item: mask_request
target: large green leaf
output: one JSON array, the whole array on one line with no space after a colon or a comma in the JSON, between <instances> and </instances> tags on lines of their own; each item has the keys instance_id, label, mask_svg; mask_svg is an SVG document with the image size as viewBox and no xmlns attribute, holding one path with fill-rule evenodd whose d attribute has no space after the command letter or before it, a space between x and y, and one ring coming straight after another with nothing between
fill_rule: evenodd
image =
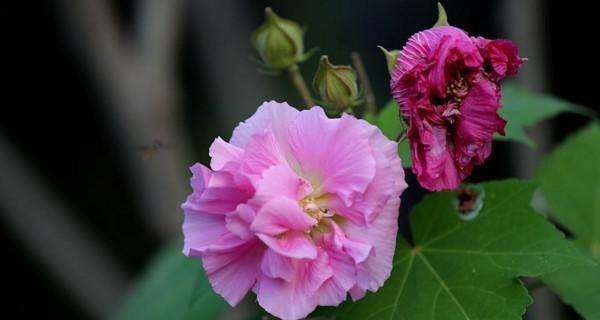
<instances>
[{"instance_id":1,"label":"large green leaf","mask_svg":"<svg viewBox=\"0 0 600 320\"><path fill-rule=\"evenodd\" d=\"M392 274L380 290L355 303L347 303L339 310L332 310L341 319L503 319L520 319L531 299L518 277L523 276L533 277L574 265L586 265L590 263L571 243L564 239L563 235L541 215L530 208L530 201L537 186L533 183L509 180L483 184L483 206L478 216L468 222L460 217L455 208L456 194L449 192L427 195L411 214L412 226L415 245L411 246L399 238Z\"/></svg>"},{"instance_id":2,"label":"large green leaf","mask_svg":"<svg viewBox=\"0 0 600 320\"><path fill-rule=\"evenodd\" d=\"M550 118L564 112L572 112L587 115L591 115L590 110L580 106L553 96L534 93L524 88L511 83L507 83L502 85L502 100L503 108L500 109L499 113L507 122L505 136L496 135L494 138L498 140L510 140L524 143L530 146L536 146L532 139L525 133L524 128L546 119Z\"/></svg>"},{"instance_id":3,"label":"large green leaf","mask_svg":"<svg viewBox=\"0 0 600 320\"><path fill-rule=\"evenodd\" d=\"M396 140L402 131L406 126L400 116L398 106L395 101L390 100L377 115L373 116L366 114L364 117L368 122L378 127L387 138L391 140ZM408 141L406 138L401 142L399 144L399 155L404 168L411 168L411 159Z\"/></svg>"},{"instance_id":4,"label":"large green leaf","mask_svg":"<svg viewBox=\"0 0 600 320\"><path fill-rule=\"evenodd\" d=\"M165 247L151 262L149 267L140 278L117 315L116 319L123 320L136 319L155 320L170 319L216 319L221 314L230 308L224 300L213 292L203 273L199 259L192 259L184 257L181 253L181 243Z\"/></svg>"},{"instance_id":5,"label":"large green leaf","mask_svg":"<svg viewBox=\"0 0 600 320\"><path fill-rule=\"evenodd\" d=\"M574 234L574 240L581 249L600 263L600 126L594 124L571 137L551 154L537 174L542 182L542 191L551 215ZM543 280L568 303L572 305L581 314L588 319L600 319L600 266L570 268L543 276Z\"/></svg>"}]
</instances>

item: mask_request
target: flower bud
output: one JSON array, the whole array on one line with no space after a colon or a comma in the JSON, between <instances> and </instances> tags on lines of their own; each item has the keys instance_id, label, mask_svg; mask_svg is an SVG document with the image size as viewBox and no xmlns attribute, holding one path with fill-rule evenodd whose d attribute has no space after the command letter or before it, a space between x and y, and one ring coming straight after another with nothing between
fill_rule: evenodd
<instances>
[{"instance_id":1,"label":"flower bud","mask_svg":"<svg viewBox=\"0 0 600 320\"><path fill-rule=\"evenodd\" d=\"M329 61L328 57L325 55L321 57L318 69L313 81L313 85L315 89L320 95L322 99L328 107L332 107L342 111L349 109L358 103L359 97L359 93L355 71L350 66L332 65Z\"/></svg>"},{"instance_id":2,"label":"flower bud","mask_svg":"<svg viewBox=\"0 0 600 320\"><path fill-rule=\"evenodd\" d=\"M266 22L257 29L252 36L252 43L254 47L267 67L276 70L286 69L304 60L305 60L303 39L304 31L296 22L289 20L283 19L276 15L271 8L267 7L265 11Z\"/></svg>"}]
</instances>

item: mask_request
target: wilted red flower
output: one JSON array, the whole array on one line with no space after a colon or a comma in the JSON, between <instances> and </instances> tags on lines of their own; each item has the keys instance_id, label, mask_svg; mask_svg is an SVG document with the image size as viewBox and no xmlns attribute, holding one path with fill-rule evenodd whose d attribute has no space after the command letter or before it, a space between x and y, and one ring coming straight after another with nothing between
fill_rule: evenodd
<instances>
[{"instance_id":1,"label":"wilted red flower","mask_svg":"<svg viewBox=\"0 0 600 320\"><path fill-rule=\"evenodd\" d=\"M465 31L458 28L449 26L439 26L414 34L403 48L397 60L392 74L391 85L392 94L399 105L402 115L409 125L407 134L410 144L412 159L412 168L422 186L430 190L456 189L462 180L469 176L475 165L481 164L490 155L492 135L496 132L503 134L506 121L499 116L497 112L501 107L499 81L507 75L515 75L522 61L515 44L506 40L490 40L480 37L471 39Z\"/></svg>"}]
</instances>

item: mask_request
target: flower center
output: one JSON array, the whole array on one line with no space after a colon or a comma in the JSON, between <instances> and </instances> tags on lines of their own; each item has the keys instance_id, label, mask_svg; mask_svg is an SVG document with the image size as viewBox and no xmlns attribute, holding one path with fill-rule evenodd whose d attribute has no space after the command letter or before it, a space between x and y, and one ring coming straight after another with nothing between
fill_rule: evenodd
<instances>
[{"instance_id":1,"label":"flower center","mask_svg":"<svg viewBox=\"0 0 600 320\"><path fill-rule=\"evenodd\" d=\"M459 112L460 105L468 93L468 85L464 78L460 77L448 85L446 92L447 96L447 101L443 106L442 113L442 117L446 119L452 125L460 114L460 110Z\"/></svg>"},{"instance_id":2,"label":"flower center","mask_svg":"<svg viewBox=\"0 0 600 320\"><path fill-rule=\"evenodd\" d=\"M321 207L316 200L312 197L307 197L300 201L303 211L310 216L320 221L321 219L326 218L330 218L334 216L334 215L329 209Z\"/></svg>"},{"instance_id":3,"label":"flower center","mask_svg":"<svg viewBox=\"0 0 600 320\"><path fill-rule=\"evenodd\" d=\"M468 93L468 85L464 78L460 77L448 85L446 92L450 101L455 103L459 105Z\"/></svg>"},{"instance_id":4,"label":"flower center","mask_svg":"<svg viewBox=\"0 0 600 320\"><path fill-rule=\"evenodd\" d=\"M300 205L305 213L318 221L311 229L304 231L314 237L318 234L328 232L330 229L329 225L330 223L330 219L335 219L336 215L331 211L327 208L323 207L319 200L309 196L301 200L300 201Z\"/></svg>"}]
</instances>

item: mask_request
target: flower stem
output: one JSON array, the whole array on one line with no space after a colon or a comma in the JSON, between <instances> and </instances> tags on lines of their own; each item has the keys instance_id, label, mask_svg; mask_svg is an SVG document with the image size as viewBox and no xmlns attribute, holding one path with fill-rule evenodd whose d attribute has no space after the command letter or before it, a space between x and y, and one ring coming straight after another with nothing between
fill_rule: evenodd
<instances>
[{"instance_id":1,"label":"flower stem","mask_svg":"<svg viewBox=\"0 0 600 320\"><path fill-rule=\"evenodd\" d=\"M311 95L307 87L304 79L300 72L298 65L292 65L288 70L289 75L291 80L304 102L306 107L309 108L313 107L314 105Z\"/></svg>"},{"instance_id":2,"label":"flower stem","mask_svg":"<svg viewBox=\"0 0 600 320\"><path fill-rule=\"evenodd\" d=\"M373 94L366 70L360 56L357 52L352 52L351 57L352 61L364 90L366 106L367 108L367 113L373 116L376 114L376 104L375 95Z\"/></svg>"}]
</instances>

